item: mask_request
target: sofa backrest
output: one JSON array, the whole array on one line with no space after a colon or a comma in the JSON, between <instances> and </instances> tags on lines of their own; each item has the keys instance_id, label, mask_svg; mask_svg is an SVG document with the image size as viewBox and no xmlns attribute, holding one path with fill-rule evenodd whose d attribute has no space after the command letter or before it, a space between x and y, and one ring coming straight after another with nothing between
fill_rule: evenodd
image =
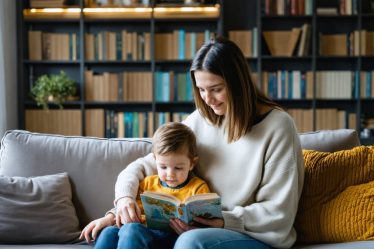
<instances>
[{"instance_id":1,"label":"sofa backrest","mask_svg":"<svg viewBox=\"0 0 374 249\"><path fill-rule=\"evenodd\" d=\"M302 133L299 134L301 145L303 149L316 150L316 151L331 152L350 149L360 145L360 141L356 130L350 129L339 129L337 130L324 130L312 132Z\"/></svg>"},{"instance_id":2,"label":"sofa backrest","mask_svg":"<svg viewBox=\"0 0 374 249\"><path fill-rule=\"evenodd\" d=\"M109 209L113 207L114 193L114 184L120 171L124 169L128 164L138 158L148 154L151 150L151 142L147 139L105 139L85 137L72 137L34 133L18 130L12 130L5 133L1 142L0 155L0 175L13 176L22 176L26 177L46 175L64 172L68 173L72 186L73 200L81 226L96 218L103 216Z\"/></svg>"},{"instance_id":3,"label":"sofa backrest","mask_svg":"<svg viewBox=\"0 0 374 249\"><path fill-rule=\"evenodd\" d=\"M67 172L72 183L73 200L80 222L82 226L94 219L102 216L108 210L113 207L114 191L114 184L120 171L124 169L129 163L140 157L147 155L151 150L152 145L149 139L104 139L88 137L72 137L35 133L18 130L6 131L1 143L0 154L0 175L30 177ZM300 134L301 143L304 148L322 151L334 151L348 149L360 145L357 134L354 130L335 130L306 133Z\"/></svg>"}]
</instances>

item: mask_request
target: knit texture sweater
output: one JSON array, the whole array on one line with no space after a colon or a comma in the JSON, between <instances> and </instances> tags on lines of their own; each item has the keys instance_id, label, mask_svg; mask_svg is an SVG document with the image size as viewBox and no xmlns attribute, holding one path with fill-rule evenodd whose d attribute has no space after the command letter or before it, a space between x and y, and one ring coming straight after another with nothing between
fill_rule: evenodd
<instances>
[{"instance_id":1,"label":"knit texture sweater","mask_svg":"<svg viewBox=\"0 0 374 249\"><path fill-rule=\"evenodd\" d=\"M220 194L223 208L224 228L241 232L274 247L281 248L290 248L296 240L296 234L293 225L303 185L304 175L304 163L299 138L293 120L287 113L280 110L274 109L260 122L252 127L251 131L234 142L228 143L226 134L223 127L215 127L202 117L198 111L193 112L184 122L196 133L200 164L195 167L195 173L209 184L210 190ZM116 183L115 191L117 200L125 196L136 197L139 182L149 175L155 174L156 166L153 155L149 155L139 159L130 164L120 174Z\"/></svg>"}]
</instances>

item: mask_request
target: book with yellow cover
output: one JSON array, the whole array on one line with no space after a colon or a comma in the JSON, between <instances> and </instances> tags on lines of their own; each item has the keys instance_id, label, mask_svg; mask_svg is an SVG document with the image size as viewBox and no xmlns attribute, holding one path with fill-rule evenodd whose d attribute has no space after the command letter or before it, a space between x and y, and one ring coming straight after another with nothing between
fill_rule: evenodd
<instances>
[{"instance_id":1,"label":"book with yellow cover","mask_svg":"<svg viewBox=\"0 0 374 249\"><path fill-rule=\"evenodd\" d=\"M200 194L195 195L188 198L183 203L175 197L169 194L154 192L149 192L147 191L140 195L144 210L147 227L153 229L166 230L170 230L170 219L177 218L188 224L192 223L194 217L213 218L222 218L221 198L216 193Z\"/></svg>"}]
</instances>

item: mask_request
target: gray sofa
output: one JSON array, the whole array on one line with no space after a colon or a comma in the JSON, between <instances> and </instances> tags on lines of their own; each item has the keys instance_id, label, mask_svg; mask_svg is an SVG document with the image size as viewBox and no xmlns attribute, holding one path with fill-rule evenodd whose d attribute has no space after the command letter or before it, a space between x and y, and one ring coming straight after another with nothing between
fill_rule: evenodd
<instances>
[{"instance_id":1,"label":"gray sofa","mask_svg":"<svg viewBox=\"0 0 374 249\"><path fill-rule=\"evenodd\" d=\"M1 141L0 154L0 174L2 181L0 188L0 248L44 248L49 249L88 248L92 247L76 240L81 227L97 217L101 217L107 210L111 208L114 197L114 184L119 173L124 167L137 158L145 155L151 151L151 144L149 139L105 139L86 137L71 137L34 133L18 130L6 131ZM336 151L351 148L360 144L356 132L352 130L337 130L308 133L300 135L303 148L325 151ZM346 243L315 245L297 245L293 248L303 249L341 248L374 248L374 241L358 241Z\"/></svg>"}]
</instances>

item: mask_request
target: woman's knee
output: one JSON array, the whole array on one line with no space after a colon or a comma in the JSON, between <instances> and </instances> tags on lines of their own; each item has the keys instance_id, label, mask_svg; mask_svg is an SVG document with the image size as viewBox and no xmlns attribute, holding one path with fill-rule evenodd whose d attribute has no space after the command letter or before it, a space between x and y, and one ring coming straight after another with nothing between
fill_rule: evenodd
<instances>
[{"instance_id":1,"label":"woman's knee","mask_svg":"<svg viewBox=\"0 0 374 249\"><path fill-rule=\"evenodd\" d=\"M189 231L188 231L181 234L178 238L175 244L174 249L182 249L186 248L190 249L195 248L201 248L201 243L205 240L210 237L210 232L206 231L210 229L194 229Z\"/></svg>"}]
</instances>

